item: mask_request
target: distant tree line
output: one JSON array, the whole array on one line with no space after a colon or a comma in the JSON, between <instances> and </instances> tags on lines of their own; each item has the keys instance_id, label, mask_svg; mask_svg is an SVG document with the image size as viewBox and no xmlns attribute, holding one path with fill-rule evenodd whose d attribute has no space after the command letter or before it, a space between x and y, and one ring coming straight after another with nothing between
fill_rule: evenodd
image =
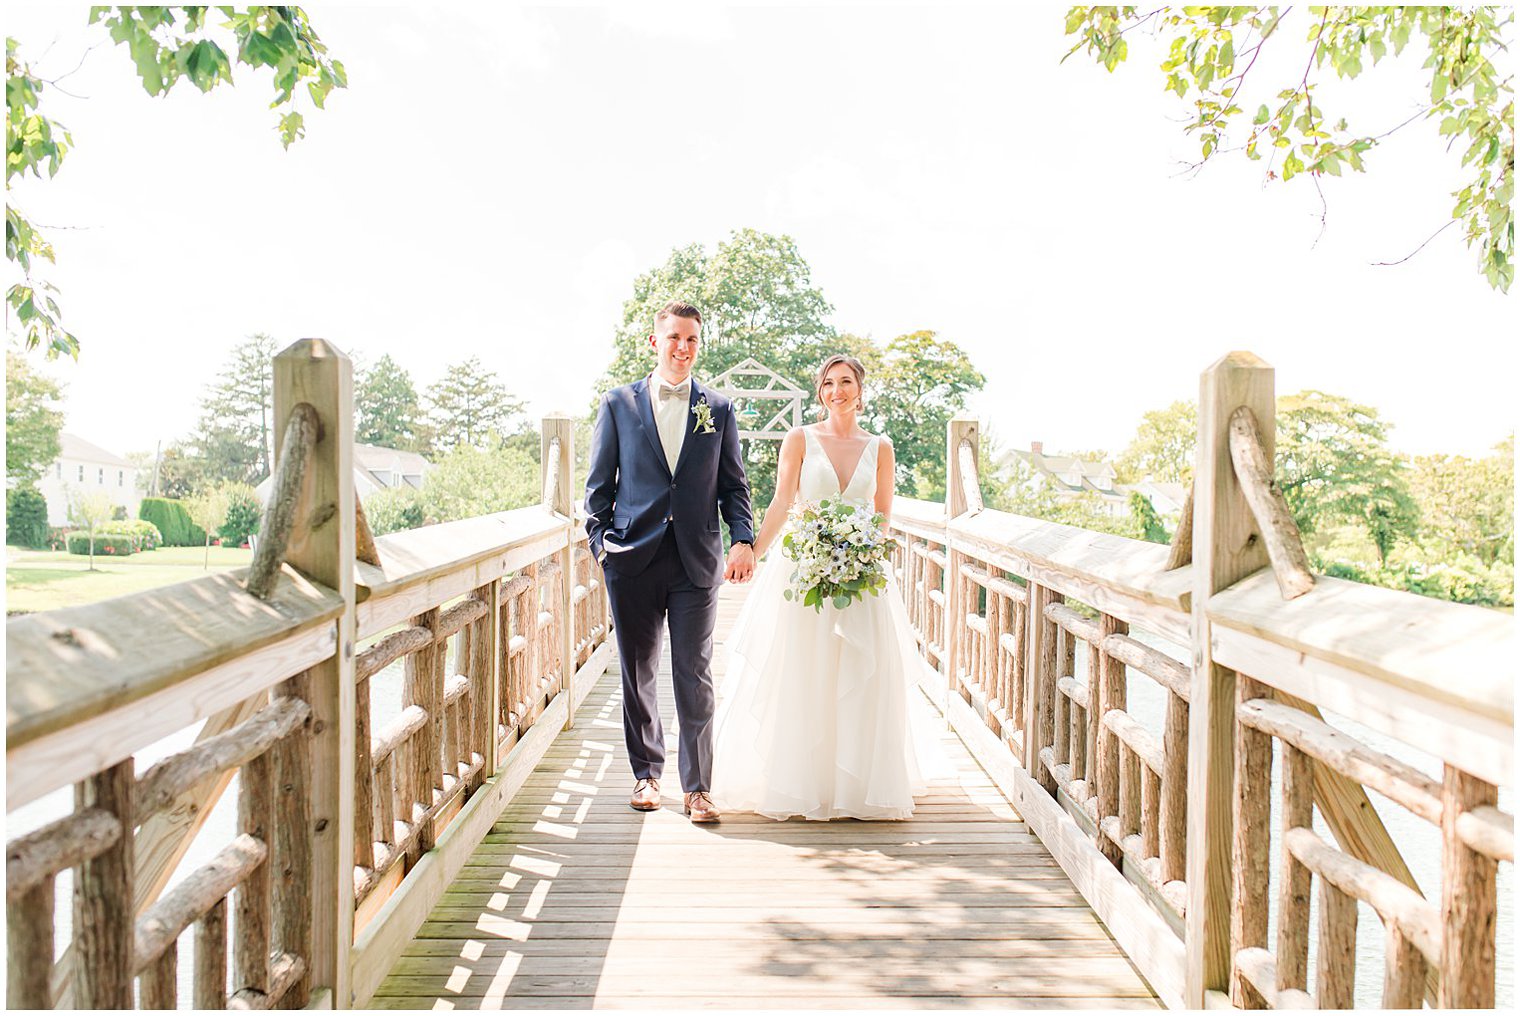
<instances>
[{"instance_id":1,"label":"distant tree line","mask_svg":"<svg viewBox=\"0 0 1520 1016\"><path fill-rule=\"evenodd\" d=\"M1277 399L1276 460L1278 482L1304 536L1313 567L1320 572L1458 601L1494 605L1513 605L1514 525L1514 445L1512 433L1481 458L1452 455L1405 456L1389 447L1389 426L1372 407L1338 395L1309 390ZM994 464L984 479L984 499L1008 511L1164 543L1171 538L1147 500L1135 493L1128 516L1114 518L1095 494L1060 500L1053 492L1034 483L1026 465L984 440L983 461ZM1131 442L1116 456L1100 450L1081 453L1083 458L1114 461L1117 484L1133 484L1143 479L1190 484L1196 447L1197 411L1194 402L1182 401L1145 413Z\"/></svg>"}]
</instances>

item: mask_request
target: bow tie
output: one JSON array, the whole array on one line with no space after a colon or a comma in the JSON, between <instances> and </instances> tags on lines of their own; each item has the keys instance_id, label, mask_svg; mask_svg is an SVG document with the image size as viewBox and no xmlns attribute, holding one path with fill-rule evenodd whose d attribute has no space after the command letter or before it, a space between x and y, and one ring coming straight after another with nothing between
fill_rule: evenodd
<instances>
[{"instance_id":1,"label":"bow tie","mask_svg":"<svg viewBox=\"0 0 1520 1016\"><path fill-rule=\"evenodd\" d=\"M680 398L684 400L689 398L689 382L678 386L673 386L663 383L659 384L659 390L658 394L661 402L671 398Z\"/></svg>"}]
</instances>

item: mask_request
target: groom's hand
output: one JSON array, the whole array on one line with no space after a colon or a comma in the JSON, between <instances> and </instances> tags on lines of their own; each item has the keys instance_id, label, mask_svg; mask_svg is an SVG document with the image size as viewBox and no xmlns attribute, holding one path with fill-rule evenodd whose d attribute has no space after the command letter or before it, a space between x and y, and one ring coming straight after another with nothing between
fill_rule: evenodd
<instances>
[{"instance_id":1,"label":"groom's hand","mask_svg":"<svg viewBox=\"0 0 1520 1016\"><path fill-rule=\"evenodd\" d=\"M725 580L740 583L748 582L752 578L755 566L755 557L752 546L742 543L732 544L728 554L725 572Z\"/></svg>"}]
</instances>

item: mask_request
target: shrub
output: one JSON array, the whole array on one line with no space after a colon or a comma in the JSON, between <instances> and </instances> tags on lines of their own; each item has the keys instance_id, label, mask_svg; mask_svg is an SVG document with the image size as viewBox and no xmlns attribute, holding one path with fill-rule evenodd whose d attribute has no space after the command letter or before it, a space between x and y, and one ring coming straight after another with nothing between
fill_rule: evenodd
<instances>
[{"instance_id":1,"label":"shrub","mask_svg":"<svg viewBox=\"0 0 1520 1016\"><path fill-rule=\"evenodd\" d=\"M228 503L225 520L218 531L224 546L239 546L244 543L249 535L258 532L262 507L254 488L246 484L229 484L225 489L228 499Z\"/></svg>"},{"instance_id":2,"label":"shrub","mask_svg":"<svg viewBox=\"0 0 1520 1016\"><path fill-rule=\"evenodd\" d=\"M105 534L97 532L94 541L94 553L98 556L113 556L120 557L129 556L137 551L137 543L134 537L122 534ZM90 554L90 538L88 533L80 532L70 532L67 537L67 549L70 554L85 555Z\"/></svg>"},{"instance_id":3,"label":"shrub","mask_svg":"<svg viewBox=\"0 0 1520 1016\"><path fill-rule=\"evenodd\" d=\"M108 522L97 530L97 535L125 536L131 538L139 551L155 550L162 545L162 536L153 523L138 519L119 522Z\"/></svg>"},{"instance_id":4,"label":"shrub","mask_svg":"<svg viewBox=\"0 0 1520 1016\"><path fill-rule=\"evenodd\" d=\"M112 510L111 519L114 521L127 521L128 518L126 506L117 504Z\"/></svg>"},{"instance_id":5,"label":"shrub","mask_svg":"<svg viewBox=\"0 0 1520 1016\"><path fill-rule=\"evenodd\" d=\"M45 497L33 487L27 486L8 491L6 499L6 529L7 543L30 548L40 548L46 546L48 535L47 505Z\"/></svg>"},{"instance_id":6,"label":"shrub","mask_svg":"<svg viewBox=\"0 0 1520 1016\"><path fill-rule=\"evenodd\" d=\"M178 500L166 498L143 498L139 512L140 518L154 524L160 532L164 546L202 546L205 542L205 532L193 523L183 504Z\"/></svg>"},{"instance_id":7,"label":"shrub","mask_svg":"<svg viewBox=\"0 0 1520 1016\"><path fill-rule=\"evenodd\" d=\"M419 492L412 487L403 486L374 492L364 502L364 510L373 534L377 536L422 526L425 522L425 512Z\"/></svg>"},{"instance_id":8,"label":"shrub","mask_svg":"<svg viewBox=\"0 0 1520 1016\"><path fill-rule=\"evenodd\" d=\"M1513 606L1514 575L1512 566L1502 563L1486 566L1474 556L1463 554L1453 560L1434 563L1409 561L1393 567L1380 567L1352 561L1313 559L1310 565L1317 571L1329 576L1460 603L1485 606Z\"/></svg>"},{"instance_id":9,"label":"shrub","mask_svg":"<svg viewBox=\"0 0 1520 1016\"><path fill-rule=\"evenodd\" d=\"M441 460L428 475L421 496L425 516L440 522L445 522L498 512L537 503L541 495L539 466L526 452L512 448L488 450L461 444Z\"/></svg>"}]
</instances>

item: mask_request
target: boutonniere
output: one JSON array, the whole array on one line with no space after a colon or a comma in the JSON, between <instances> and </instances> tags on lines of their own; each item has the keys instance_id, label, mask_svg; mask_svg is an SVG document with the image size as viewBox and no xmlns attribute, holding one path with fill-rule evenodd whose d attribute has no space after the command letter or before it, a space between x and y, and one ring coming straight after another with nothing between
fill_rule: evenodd
<instances>
[{"instance_id":1,"label":"boutonniere","mask_svg":"<svg viewBox=\"0 0 1520 1016\"><path fill-rule=\"evenodd\" d=\"M693 429L693 433L711 434L716 432L712 420L712 411L704 394L693 406L691 412L696 416L696 422Z\"/></svg>"}]
</instances>

